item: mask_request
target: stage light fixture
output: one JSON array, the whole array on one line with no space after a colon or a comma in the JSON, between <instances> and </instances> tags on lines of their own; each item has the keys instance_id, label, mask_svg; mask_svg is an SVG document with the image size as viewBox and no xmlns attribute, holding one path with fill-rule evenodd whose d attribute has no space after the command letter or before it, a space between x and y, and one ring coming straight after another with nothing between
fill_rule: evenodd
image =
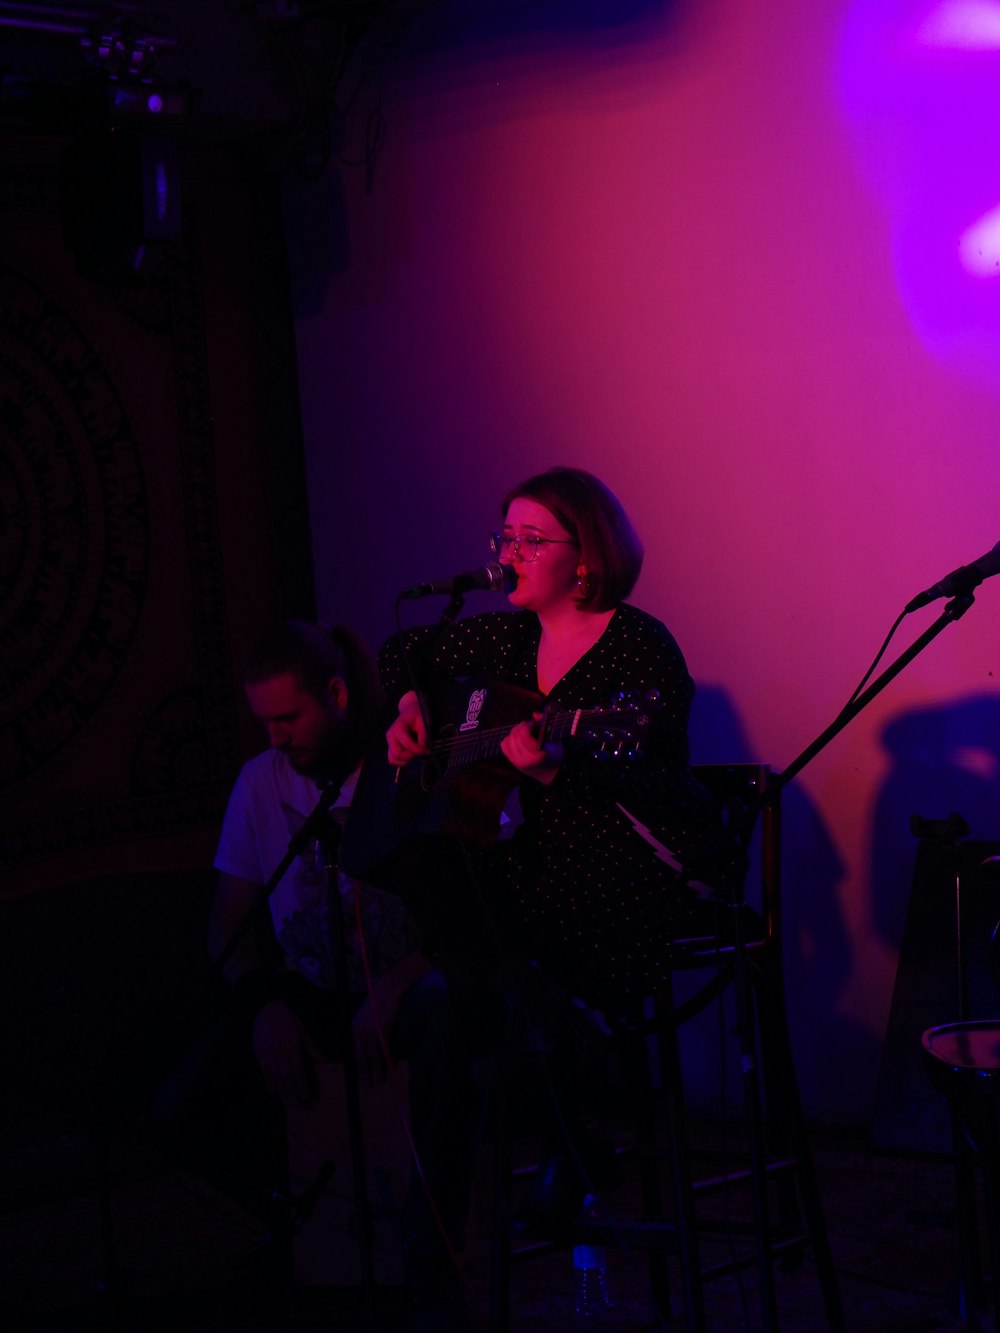
<instances>
[{"instance_id":1,"label":"stage light fixture","mask_svg":"<svg viewBox=\"0 0 1000 1333\"><path fill-rule=\"evenodd\" d=\"M131 285L141 280L148 243L175 240L181 233L180 189L175 147L171 140L117 128L82 136L62 151L60 162L60 212L64 239L81 275L108 285Z\"/></svg>"},{"instance_id":2,"label":"stage light fixture","mask_svg":"<svg viewBox=\"0 0 1000 1333\"><path fill-rule=\"evenodd\" d=\"M113 82L109 84L107 92L109 110L113 116L146 117L157 119L183 119L191 116L192 104L192 95L189 87L175 87L149 82Z\"/></svg>"}]
</instances>

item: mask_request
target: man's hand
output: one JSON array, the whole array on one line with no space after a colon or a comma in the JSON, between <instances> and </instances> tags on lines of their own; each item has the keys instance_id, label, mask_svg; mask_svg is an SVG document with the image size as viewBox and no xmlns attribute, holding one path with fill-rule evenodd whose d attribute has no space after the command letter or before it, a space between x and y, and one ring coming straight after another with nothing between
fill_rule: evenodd
<instances>
[{"instance_id":1,"label":"man's hand","mask_svg":"<svg viewBox=\"0 0 1000 1333\"><path fill-rule=\"evenodd\" d=\"M314 1104L318 1095L318 1088L307 1036L294 1010L284 1000L276 999L268 1002L261 1008L254 1019L252 1039L254 1052L261 1068L268 1091L279 1098L286 1107L305 1109Z\"/></svg>"},{"instance_id":2,"label":"man's hand","mask_svg":"<svg viewBox=\"0 0 1000 1333\"><path fill-rule=\"evenodd\" d=\"M369 1087L387 1080L392 1071L388 1055L390 1033L397 1016L402 999L411 986L430 969L430 965L420 954L412 953L402 958L379 977L372 980L370 992L354 1015L353 1028L360 1080Z\"/></svg>"}]
</instances>

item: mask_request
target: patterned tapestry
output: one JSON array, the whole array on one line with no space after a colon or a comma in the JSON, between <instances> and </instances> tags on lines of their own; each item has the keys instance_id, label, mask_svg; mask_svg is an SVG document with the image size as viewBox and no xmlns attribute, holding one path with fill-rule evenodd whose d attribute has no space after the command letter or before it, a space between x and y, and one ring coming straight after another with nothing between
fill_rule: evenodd
<instances>
[{"instance_id":1,"label":"patterned tapestry","mask_svg":"<svg viewBox=\"0 0 1000 1333\"><path fill-rule=\"evenodd\" d=\"M312 597L290 325L284 301L279 230L267 203L269 187L236 153L194 148L181 155L183 198L181 237L148 246L132 285L108 285L79 275L59 222L59 144L9 135L0 148L0 723L0 895L12 896L97 875L208 864L220 816L237 764L261 742L249 729L238 688L239 658L248 641L269 620L281 614L310 614Z\"/></svg>"}]
</instances>

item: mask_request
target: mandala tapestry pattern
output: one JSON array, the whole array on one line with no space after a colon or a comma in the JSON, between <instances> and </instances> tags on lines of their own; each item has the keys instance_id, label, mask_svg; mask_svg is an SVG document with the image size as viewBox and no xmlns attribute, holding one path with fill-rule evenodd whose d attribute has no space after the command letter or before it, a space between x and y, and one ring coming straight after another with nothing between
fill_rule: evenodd
<instances>
[{"instance_id":1,"label":"mandala tapestry pattern","mask_svg":"<svg viewBox=\"0 0 1000 1333\"><path fill-rule=\"evenodd\" d=\"M58 147L10 140L0 146L0 679L0 898L96 876L208 866L229 787L246 753L260 743L240 709L237 662L250 637L283 611L289 586L278 571L279 552L301 549L305 520L304 490L273 520L274 478L300 475L301 441L281 414L293 381L274 331L291 330L267 277L272 241L260 238L254 205L267 183L230 155L200 151L187 161L183 235L154 253L134 285L109 287L80 276L59 231Z\"/></svg>"},{"instance_id":2,"label":"mandala tapestry pattern","mask_svg":"<svg viewBox=\"0 0 1000 1333\"><path fill-rule=\"evenodd\" d=\"M129 418L97 353L54 297L5 265L0 265L0 698L0 792L26 780L55 758L102 705L128 656L142 611L149 560L149 519L142 468Z\"/></svg>"}]
</instances>

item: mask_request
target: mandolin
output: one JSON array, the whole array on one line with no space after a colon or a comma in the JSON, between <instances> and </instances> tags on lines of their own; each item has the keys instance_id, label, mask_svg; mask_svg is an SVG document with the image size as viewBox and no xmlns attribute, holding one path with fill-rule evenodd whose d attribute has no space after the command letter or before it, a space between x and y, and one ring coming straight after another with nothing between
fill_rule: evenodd
<instances>
[{"instance_id":1,"label":"mandolin","mask_svg":"<svg viewBox=\"0 0 1000 1333\"><path fill-rule=\"evenodd\" d=\"M542 743L571 740L586 744L598 759L627 759L638 755L658 705L655 697L621 696L605 706L559 710L534 693L493 679L468 678L441 682L431 691L428 708L432 737L430 754L398 770L389 765L385 735L379 735L366 756L354 795L341 849L341 865L347 874L376 883L404 842L413 837L440 834L456 836L473 848L488 846L499 837L503 806L522 776L501 754L501 742L517 724L541 712L537 725Z\"/></svg>"}]
</instances>

